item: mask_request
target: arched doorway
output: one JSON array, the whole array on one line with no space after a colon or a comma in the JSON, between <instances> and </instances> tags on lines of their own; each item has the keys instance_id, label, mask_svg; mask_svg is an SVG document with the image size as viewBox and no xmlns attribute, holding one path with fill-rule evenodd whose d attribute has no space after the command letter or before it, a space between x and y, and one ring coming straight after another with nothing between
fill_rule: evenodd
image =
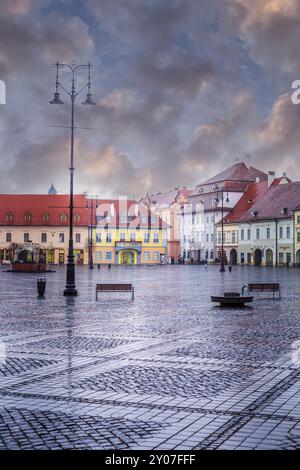
<instances>
[{"instance_id":1,"label":"arched doorway","mask_svg":"<svg viewBox=\"0 0 300 470\"><path fill-rule=\"evenodd\" d=\"M126 250L125 250L121 252L120 259L120 264L124 264L133 265L135 264L135 256L134 251Z\"/></svg>"},{"instance_id":2,"label":"arched doorway","mask_svg":"<svg viewBox=\"0 0 300 470\"><path fill-rule=\"evenodd\" d=\"M297 267L300 267L300 248L296 253L296 263Z\"/></svg>"},{"instance_id":3,"label":"arched doorway","mask_svg":"<svg viewBox=\"0 0 300 470\"><path fill-rule=\"evenodd\" d=\"M260 249L256 249L254 253L254 262L255 266L260 266L262 261L262 251Z\"/></svg>"},{"instance_id":4,"label":"arched doorway","mask_svg":"<svg viewBox=\"0 0 300 470\"><path fill-rule=\"evenodd\" d=\"M230 252L230 264L232 265L236 265L237 263L237 253L236 249L232 249Z\"/></svg>"},{"instance_id":5,"label":"arched doorway","mask_svg":"<svg viewBox=\"0 0 300 470\"><path fill-rule=\"evenodd\" d=\"M273 253L272 249L267 249L266 252L266 265L269 266L273 266Z\"/></svg>"}]
</instances>

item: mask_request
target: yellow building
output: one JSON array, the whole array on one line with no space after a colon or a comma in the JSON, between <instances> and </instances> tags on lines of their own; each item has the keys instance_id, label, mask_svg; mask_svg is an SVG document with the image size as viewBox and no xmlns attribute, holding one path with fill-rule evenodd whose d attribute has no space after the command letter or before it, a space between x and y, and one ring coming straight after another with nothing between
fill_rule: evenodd
<instances>
[{"instance_id":1,"label":"yellow building","mask_svg":"<svg viewBox=\"0 0 300 470\"><path fill-rule=\"evenodd\" d=\"M124 264L132 265L149 264L163 264L166 262L167 240L167 233L168 225L158 217L143 206L133 201L128 201L125 199L113 200L98 201L93 230L93 259L95 264L113 264L117 265Z\"/></svg>"}]
</instances>

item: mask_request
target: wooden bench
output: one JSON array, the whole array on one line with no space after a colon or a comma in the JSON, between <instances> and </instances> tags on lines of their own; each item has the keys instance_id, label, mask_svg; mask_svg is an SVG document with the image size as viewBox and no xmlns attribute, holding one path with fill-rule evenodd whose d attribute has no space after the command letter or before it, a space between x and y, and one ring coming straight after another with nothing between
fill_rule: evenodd
<instances>
[{"instance_id":1,"label":"wooden bench","mask_svg":"<svg viewBox=\"0 0 300 470\"><path fill-rule=\"evenodd\" d=\"M278 283L250 283L247 285L243 286L242 290L242 294L243 294L245 289L249 292L272 292L273 294L273 299L275 299L275 293L278 292L278 299L282 298L281 297L280 284Z\"/></svg>"},{"instance_id":2,"label":"wooden bench","mask_svg":"<svg viewBox=\"0 0 300 470\"><path fill-rule=\"evenodd\" d=\"M96 284L96 300L98 300L98 296L99 292L131 292L132 296L132 302L134 299L134 287L132 284L126 283L115 284L109 283L111 284Z\"/></svg>"}]
</instances>

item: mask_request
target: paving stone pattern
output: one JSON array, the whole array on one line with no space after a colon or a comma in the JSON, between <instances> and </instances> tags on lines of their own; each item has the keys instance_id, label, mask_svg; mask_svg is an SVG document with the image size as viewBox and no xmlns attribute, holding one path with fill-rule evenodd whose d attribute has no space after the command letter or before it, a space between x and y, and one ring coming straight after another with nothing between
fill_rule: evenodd
<instances>
[{"instance_id":1,"label":"paving stone pattern","mask_svg":"<svg viewBox=\"0 0 300 470\"><path fill-rule=\"evenodd\" d=\"M235 449L300 449L300 346L300 270L291 268L273 269L234 267L232 272L219 273L218 267L210 266L206 269L202 266L113 267L110 271L104 268L99 271L77 266L76 281L80 295L75 299L63 297L66 269L58 268L56 273L47 273L46 299L37 299L36 276L0 272L0 449L152 449L156 450ZM210 295L239 289L249 282L281 282L283 299L274 301L267 296L256 296L252 308L240 309L221 309L210 304ZM99 301L95 302L95 283L100 282L133 282L136 292L134 303L126 296L103 295Z\"/></svg>"}]
</instances>

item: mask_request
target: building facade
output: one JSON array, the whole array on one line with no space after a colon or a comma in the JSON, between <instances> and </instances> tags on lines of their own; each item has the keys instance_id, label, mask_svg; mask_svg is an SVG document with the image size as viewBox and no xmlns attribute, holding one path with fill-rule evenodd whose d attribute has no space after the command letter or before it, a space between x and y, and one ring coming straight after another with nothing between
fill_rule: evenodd
<instances>
[{"instance_id":1,"label":"building facade","mask_svg":"<svg viewBox=\"0 0 300 470\"><path fill-rule=\"evenodd\" d=\"M125 198L117 200L99 200L97 206L93 231L93 256L95 264L134 265L146 265L165 264L167 261L167 233L169 226L162 219L145 207L135 201L129 201Z\"/></svg>"},{"instance_id":2,"label":"building facade","mask_svg":"<svg viewBox=\"0 0 300 470\"><path fill-rule=\"evenodd\" d=\"M288 266L297 263L297 254L298 222L296 209L299 205L300 199L300 182L281 181L281 183L270 186L267 191L239 220L239 257L243 256L247 264L251 264L257 266Z\"/></svg>"},{"instance_id":3,"label":"building facade","mask_svg":"<svg viewBox=\"0 0 300 470\"><path fill-rule=\"evenodd\" d=\"M63 264L67 263L69 228L69 196L52 194L44 195L0 195L0 261L13 261L17 246L31 242L40 248L43 257L48 264ZM88 262L88 213L86 207L86 198L84 194L74 196L74 247L75 263L83 264Z\"/></svg>"},{"instance_id":4,"label":"building facade","mask_svg":"<svg viewBox=\"0 0 300 470\"><path fill-rule=\"evenodd\" d=\"M212 178L197 186L191 193L189 197L189 204L193 209L187 210L184 219L183 224L186 228L182 233L182 239L181 243L182 251L182 255L189 259L193 250L193 246L195 238L192 233L199 233L201 237L201 244L197 248L197 252L196 256L197 262L202 261L213 262L221 259L221 248L218 242L218 224L225 218L231 214L251 183L263 181L267 181L267 175L259 170L252 167L248 167L245 163L238 163ZM236 225L226 228L227 232L225 237L229 256L230 252L236 256L238 238L237 234L238 230ZM193 214L198 214L197 207L201 209L202 217L193 217Z\"/></svg>"},{"instance_id":5,"label":"building facade","mask_svg":"<svg viewBox=\"0 0 300 470\"><path fill-rule=\"evenodd\" d=\"M181 240L182 206L187 204L188 196L190 194L191 190L184 188L180 188L178 187L171 191L148 195L140 200L141 203L160 218L167 224L167 263L178 262L181 255L181 250L180 246Z\"/></svg>"}]
</instances>

